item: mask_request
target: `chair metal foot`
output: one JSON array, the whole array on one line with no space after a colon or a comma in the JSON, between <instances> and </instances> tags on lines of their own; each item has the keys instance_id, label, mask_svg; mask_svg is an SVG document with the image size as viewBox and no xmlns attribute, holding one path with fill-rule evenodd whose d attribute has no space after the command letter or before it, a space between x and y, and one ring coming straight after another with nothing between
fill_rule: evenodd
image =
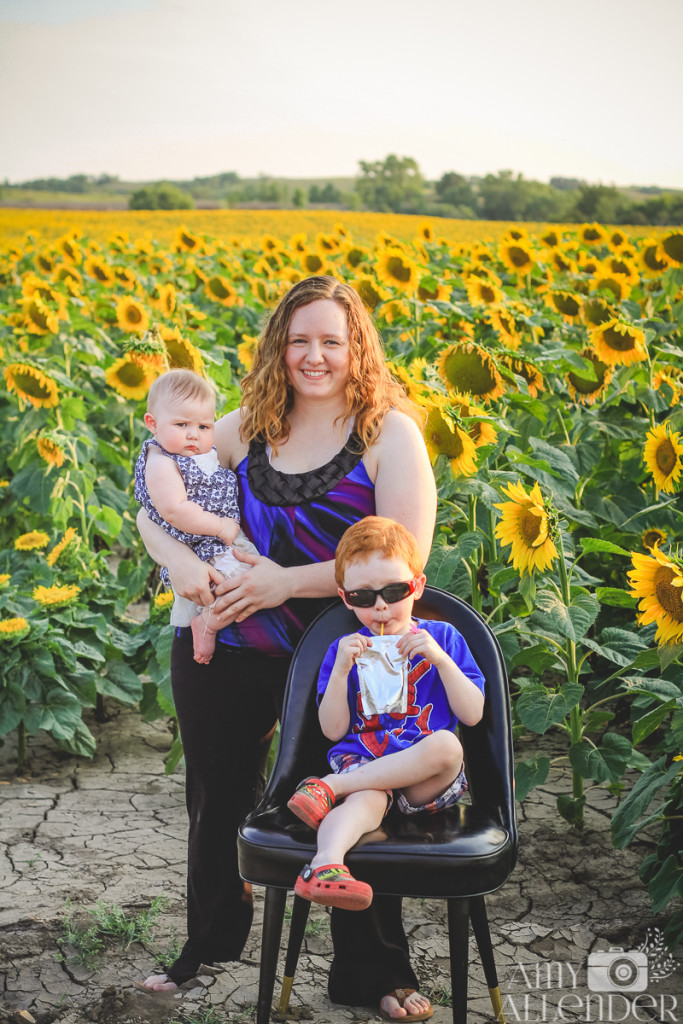
<instances>
[{"instance_id":1,"label":"chair metal foot","mask_svg":"<svg viewBox=\"0 0 683 1024\"><path fill-rule=\"evenodd\" d=\"M495 1018L498 1024L506 1024L503 1008L501 995L499 985L493 988L489 988L489 993Z\"/></svg>"},{"instance_id":2,"label":"chair metal foot","mask_svg":"<svg viewBox=\"0 0 683 1024\"><path fill-rule=\"evenodd\" d=\"M293 986L294 976L284 976L283 979L278 1011L281 1015L285 1015L289 1007L289 1002Z\"/></svg>"}]
</instances>

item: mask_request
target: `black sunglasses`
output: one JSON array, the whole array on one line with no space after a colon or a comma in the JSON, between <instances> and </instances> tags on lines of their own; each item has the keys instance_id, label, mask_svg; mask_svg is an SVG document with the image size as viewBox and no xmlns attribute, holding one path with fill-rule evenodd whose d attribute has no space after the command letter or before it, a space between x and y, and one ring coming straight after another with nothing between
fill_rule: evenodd
<instances>
[{"instance_id":1,"label":"black sunglasses","mask_svg":"<svg viewBox=\"0 0 683 1024\"><path fill-rule=\"evenodd\" d=\"M344 590L344 596L347 603L352 607L367 608L373 607L379 595L387 604L396 603L406 598L416 590L417 580L413 579L407 582L392 583L378 590L362 589L350 591Z\"/></svg>"}]
</instances>

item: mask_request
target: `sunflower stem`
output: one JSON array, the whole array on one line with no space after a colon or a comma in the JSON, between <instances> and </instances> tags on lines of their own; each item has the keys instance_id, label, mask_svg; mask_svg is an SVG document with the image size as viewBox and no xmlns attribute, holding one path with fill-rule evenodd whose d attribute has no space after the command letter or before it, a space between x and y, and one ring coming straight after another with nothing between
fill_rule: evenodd
<instances>
[{"instance_id":1,"label":"sunflower stem","mask_svg":"<svg viewBox=\"0 0 683 1024\"><path fill-rule=\"evenodd\" d=\"M568 609L571 603L570 582L570 576L567 570L562 538L562 531L558 529L558 535L559 573L563 602ZM569 727L569 732L571 747L580 742L582 738L584 714L581 709L579 703L570 710ZM568 637L565 641L567 676L568 682L573 683L578 682L579 673L578 669L575 642ZM572 773L572 795L575 800L580 800L584 795L584 781L580 772L573 768ZM575 822L577 828L583 828L584 822L583 807L578 807Z\"/></svg>"},{"instance_id":2,"label":"sunflower stem","mask_svg":"<svg viewBox=\"0 0 683 1024\"><path fill-rule=\"evenodd\" d=\"M480 545L467 560L467 562L470 574L472 598L471 603L473 608L479 612L482 610L482 595L479 583L478 574L478 570L481 563L482 547ZM468 528L470 532L476 532L477 526L477 498L473 495L468 495Z\"/></svg>"},{"instance_id":3,"label":"sunflower stem","mask_svg":"<svg viewBox=\"0 0 683 1024\"><path fill-rule=\"evenodd\" d=\"M27 746L26 739L26 727L23 720L17 725L17 770L20 770L23 766L26 760L26 750Z\"/></svg>"}]
</instances>

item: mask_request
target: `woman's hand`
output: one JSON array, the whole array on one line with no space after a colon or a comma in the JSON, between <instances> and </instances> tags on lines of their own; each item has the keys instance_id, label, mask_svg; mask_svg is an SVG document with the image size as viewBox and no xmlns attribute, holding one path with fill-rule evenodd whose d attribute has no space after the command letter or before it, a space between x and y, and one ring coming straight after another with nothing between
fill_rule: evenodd
<instances>
[{"instance_id":1,"label":"woman's hand","mask_svg":"<svg viewBox=\"0 0 683 1024\"><path fill-rule=\"evenodd\" d=\"M267 557L241 551L235 547L234 552L236 559L252 567L247 572L225 579L221 575L221 582L215 589L216 602L213 611L214 618L218 620L217 627L221 628L233 622L241 622L259 609L278 607L292 596L287 569L281 567Z\"/></svg>"},{"instance_id":2,"label":"woman's hand","mask_svg":"<svg viewBox=\"0 0 683 1024\"><path fill-rule=\"evenodd\" d=\"M193 560L178 559L172 571L169 567L169 576L174 593L205 607L210 606L214 601L214 591L221 584L226 583L222 573L209 563L200 561L193 553Z\"/></svg>"}]
</instances>

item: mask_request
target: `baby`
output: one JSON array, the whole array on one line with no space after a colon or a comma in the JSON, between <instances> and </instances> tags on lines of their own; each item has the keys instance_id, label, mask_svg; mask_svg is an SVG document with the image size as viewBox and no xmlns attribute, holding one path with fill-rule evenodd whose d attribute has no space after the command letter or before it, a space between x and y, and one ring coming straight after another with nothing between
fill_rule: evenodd
<instances>
[{"instance_id":1,"label":"baby","mask_svg":"<svg viewBox=\"0 0 683 1024\"><path fill-rule=\"evenodd\" d=\"M305 779L287 804L291 810L317 832L317 853L296 880L295 893L313 902L353 910L367 909L373 898L369 884L352 877L344 864L345 853L366 833L376 829L395 798L400 813L436 812L456 803L467 789L463 761L463 749L455 731L459 720L474 726L482 717L484 702L484 679L462 636L449 622L413 619L413 603L422 595L426 581L416 540L404 526L383 517L369 516L347 529L336 551L335 572L340 597L361 622L361 629L332 643L323 661L318 680L319 721L324 735L334 743L327 756L332 772L324 777ZM375 663L387 660L387 650L391 667L403 673L402 693L384 685Z\"/></svg>"},{"instance_id":2,"label":"baby","mask_svg":"<svg viewBox=\"0 0 683 1024\"><path fill-rule=\"evenodd\" d=\"M190 370L170 370L158 377L150 387L144 421L154 437L145 441L135 467L135 496L151 519L176 539L190 545L198 556L218 568L226 578L251 569L251 564L238 561L232 547L255 553L256 549L240 530L240 516L237 501L238 481L232 470L221 467L214 447L215 393L209 382ZM176 594L171 615L171 624L192 627L195 661L207 665L214 654L217 630L211 627L211 607L205 608ZM166 568L161 573L163 583L170 583Z\"/></svg>"}]
</instances>

